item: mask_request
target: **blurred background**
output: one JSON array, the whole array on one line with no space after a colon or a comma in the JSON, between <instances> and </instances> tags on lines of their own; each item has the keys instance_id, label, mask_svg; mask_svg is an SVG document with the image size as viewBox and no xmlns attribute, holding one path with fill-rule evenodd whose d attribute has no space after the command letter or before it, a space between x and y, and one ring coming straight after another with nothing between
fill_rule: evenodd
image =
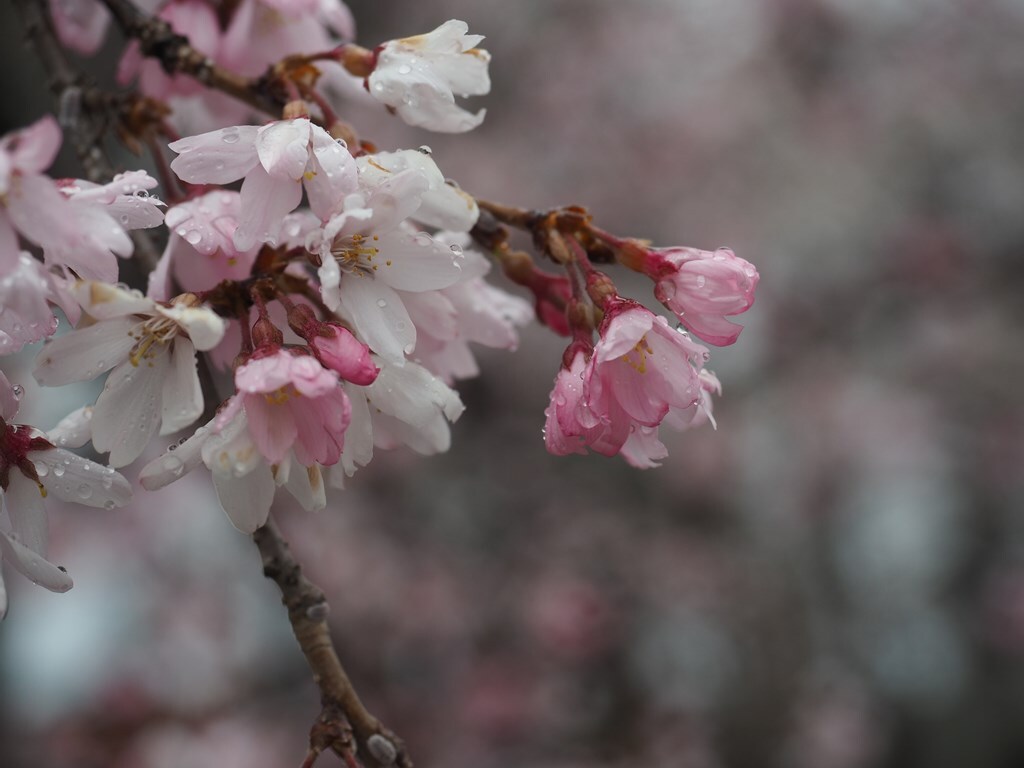
<instances>
[{"instance_id":1,"label":"blurred background","mask_svg":"<svg viewBox=\"0 0 1024 768\"><path fill-rule=\"evenodd\" d=\"M467 406L446 456L380 455L323 514L307 515L279 496L276 515L311 577L330 596L332 628L343 660L370 709L405 737L417 765L453 768L719 768L1007 767L1024 765L1024 354L1024 99L1024 3L1019 0L430 0L382 2L351 2L364 44L422 32L449 18L466 19L494 56L486 122L471 134L449 138L411 129L363 104L352 108L353 121L382 148L430 145L440 168L477 196L528 207L585 204L603 228L667 245L728 246L760 268L761 284L737 345L714 352L710 364L725 386L715 410L719 428L666 436L671 455L662 468L643 472L602 456L551 458L542 444L543 413L564 342L540 327L528 328L516 353L481 351L482 377L458 386ZM11 613L0 627L0 764L6 768L273 768L299 765L319 699L252 544L232 529L200 473L117 512L51 506L53 550L77 580L74 591L56 596L11 577ZM4 130L25 124L51 108L36 66L13 21L4 18ZM27 386L21 420L51 427L66 406L37 392L25 358L3 360L8 377ZM620 287L649 302L650 286L615 272Z\"/></svg>"}]
</instances>

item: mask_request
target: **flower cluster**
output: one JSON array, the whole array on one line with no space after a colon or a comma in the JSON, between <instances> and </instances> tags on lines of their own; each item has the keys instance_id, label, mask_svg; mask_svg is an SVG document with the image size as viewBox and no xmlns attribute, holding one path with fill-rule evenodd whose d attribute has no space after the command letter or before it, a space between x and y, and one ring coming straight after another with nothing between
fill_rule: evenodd
<instances>
[{"instance_id":1,"label":"flower cluster","mask_svg":"<svg viewBox=\"0 0 1024 768\"><path fill-rule=\"evenodd\" d=\"M229 67L239 75L259 75L290 98L273 120L256 119L251 102L233 102L184 75L170 76L133 41L123 55L119 76L164 105L156 120L134 139L173 138L155 159L164 173L167 204L148 193L158 182L143 171L121 173L105 184L46 177L62 137L51 117L0 141L0 354L47 339L35 360L34 377L47 387L107 377L94 403L74 411L51 433L8 423L17 410L16 390L0 375L0 478L5 510L0 517L0 550L24 575L50 589L69 589L70 577L47 560L44 499L47 493L96 507L120 506L131 496L131 485L114 470L144 459L139 485L153 492L204 466L230 522L246 533L265 525L278 487L309 511L327 506L328 488L341 489L379 451L405 446L424 455L445 451L463 407L454 383L479 373L470 343L515 350L519 329L534 316L556 333L571 337L547 410L546 445L554 455L594 451L649 468L667 456L658 432L662 423L681 430L712 420L711 397L721 386L705 365L710 353L683 329L712 344L732 344L740 330L725 318L750 308L758 278L755 268L726 249L655 248L599 230L581 207L531 212L479 201L446 178L427 147L384 151L365 141L333 111L331 92L375 99L412 126L445 132L469 131L485 118L460 106L455 98L488 93L490 57L462 21L450 20L432 32L363 49L351 42L355 27L340 0L243 0L220 17L204 1L182 0L159 8L161 19L207 52L207 67ZM57 32L68 46L88 54L99 46L108 17L90 0L52 4ZM146 266L146 293L118 282L118 261L134 254L129 229L166 227L160 261ZM655 282L654 296L679 318L680 330L619 291L594 265L612 262L640 272ZM531 255L511 248L508 227L524 229L555 271L540 269ZM531 295L533 305L487 281L492 263ZM110 465L103 468L66 450L90 442ZM182 434L161 454L153 438ZM58 336L58 309L73 328Z\"/></svg>"}]
</instances>

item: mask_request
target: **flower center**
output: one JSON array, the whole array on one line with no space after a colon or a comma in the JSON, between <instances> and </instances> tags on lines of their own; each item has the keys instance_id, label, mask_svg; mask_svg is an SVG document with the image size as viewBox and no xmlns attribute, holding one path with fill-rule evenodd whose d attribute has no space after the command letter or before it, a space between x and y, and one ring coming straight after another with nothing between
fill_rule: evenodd
<instances>
[{"instance_id":1,"label":"flower center","mask_svg":"<svg viewBox=\"0 0 1024 768\"><path fill-rule=\"evenodd\" d=\"M625 362L641 374L645 374L647 369L647 356L653 353L647 339L645 334L637 343L632 350L621 357L620 359Z\"/></svg>"},{"instance_id":2,"label":"flower center","mask_svg":"<svg viewBox=\"0 0 1024 768\"><path fill-rule=\"evenodd\" d=\"M301 397L301 393L299 393L292 383L290 383L268 393L264 393L264 398L267 403L273 405L281 405L293 398Z\"/></svg>"},{"instance_id":3,"label":"flower center","mask_svg":"<svg viewBox=\"0 0 1024 768\"><path fill-rule=\"evenodd\" d=\"M144 359L149 367L153 366L153 360L160 351L162 347L171 341L177 334L177 324L168 318L158 317L150 320L132 329L128 334L137 340L129 355L129 360L134 367L138 367Z\"/></svg>"},{"instance_id":4,"label":"flower center","mask_svg":"<svg viewBox=\"0 0 1024 768\"><path fill-rule=\"evenodd\" d=\"M17 469L26 477L36 483L42 496L46 497L46 491L39 479L35 466L27 456L28 452L54 448L45 438L33 434L34 429L22 425L10 424L0 417L0 488L6 490L9 485L11 468Z\"/></svg>"},{"instance_id":5,"label":"flower center","mask_svg":"<svg viewBox=\"0 0 1024 768\"><path fill-rule=\"evenodd\" d=\"M377 235L369 236L357 234L343 240L336 240L332 245L331 252L338 263L341 270L347 273L359 276L370 275L377 270L380 264L380 259L375 265L374 260L379 254L381 249L372 244L380 239ZM391 259L384 261L384 266L391 266Z\"/></svg>"}]
</instances>

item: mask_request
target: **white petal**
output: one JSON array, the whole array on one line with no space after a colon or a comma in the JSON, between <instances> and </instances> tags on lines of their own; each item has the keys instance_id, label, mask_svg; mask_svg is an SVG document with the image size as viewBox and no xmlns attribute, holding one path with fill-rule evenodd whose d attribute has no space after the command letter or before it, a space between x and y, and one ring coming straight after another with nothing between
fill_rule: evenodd
<instances>
[{"instance_id":1,"label":"white petal","mask_svg":"<svg viewBox=\"0 0 1024 768\"><path fill-rule=\"evenodd\" d=\"M351 421L345 433L345 441L341 457L341 461L345 474L352 476L358 467L367 465L373 459L373 440L372 425L365 388L345 382L343 386L349 398L351 406ZM332 482L339 473L335 468L332 472Z\"/></svg>"},{"instance_id":2,"label":"white petal","mask_svg":"<svg viewBox=\"0 0 1024 768\"><path fill-rule=\"evenodd\" d=\"M8 608L8 599L5 585L3 580L2 569L0 569L0 620L2 620L6 615ZM0 556L0 563L2 563L2 556Z\"/></svg>"},{"instance_id":3,"label":"white petal","mask_svg":"<svg viewBox=\"0 0 1024 768\"><path fill-rule=\"evenodd\" d=\"M41 488L15 468L11 473L8 487L4 495L4 500L14 531L24 545L45 557L47 550L48 528L46 511Z\"/></svg>"},{"instance_id":4,"label":"white petal","mask_svg":"<svg viewBox=\"0 0 1024 768\"><path fill-rule=\"evenodd\" d=\"M122 467L137 459L157 430L161 411L161 391L169 362L169 355L163 348L149 360L143 360L139 366L133 366L130 361L123 363L111 372L94 408L93 421L93 444L98 452L110 452L109 462L112 467Z\"/></svg>"},{"instance_id":5,"label":"white petal","mask_svg":"<svg viewBox=\"0 0 1024 768\"><path fill-rule=\"evenodd\" d=\"M64 417L54 428L47 431L47 435L51 442L62 448L80 448L91 440L91 423L93 406L83 406Z\"/></svg>"},{"instance_id":6,"label":"white petal","mask_svg":"<svg viewBox=\"0 0 1024 768\"><path fill-rule=\"evenodd\" d=\"M235 126L177 140L167 146L180 155L171 162L171 168L182 180L192 183L226 184L241 178L253 168L259 161L255 143L259 128L255 126Z\"/></svg>"},{"instance_id":7,"label":"white petal","mask_svg":"<svg viewBox=\"0 0 1024 768\"><path fill-rule=\"evenodd\" d=\"M203 413L203 398L197 370L194 347L189 339L183 336L178 336L171 342L170 365L162 389L161 435L171 434L190 425Z\"/></svg>"},{"instance_id":8,"label":"white petal","mask_svg":"<svg viewBox=\"0 0 1024 768\"><path fill-rule=\"evenodd\" d=\"M202 463L202 449L212 433L209 423L197 429L195 433L183 442L173 445L161 456L148 463L140 472L139 479L143 488L149 491L154 491L164 487L190 472Z\"/></svg>"},{"instance_id":9,"label":"white petal","mask_svg":"<svg viewBox=\"0 0 1024 768\"><path fill-rule=\"evenodd\" d=\"M72 286L71 291L75 299L87 313L97 320L103 320L135 314L150 315L155 311L156 305L153 300L144 296L137 291L123 288L100 281L79 281Z\"/></svg>"},{"instance_id":10,"label":"white petal","mask_svg":"<svg viewBox=\"0 0 1024 768\"><path fill-rule=\"evenodd\" d=\"M37 464L37 472L40 465L45 465L48 470L46 476L41 478L47 491L59 499L91 507L111 509L123 506L130 500L132 493L131 484L121 475L112 469L62 449L55 449L29 452L29 457Z\"/></svg>"},{"instance_id":11,"label":"white petal","mask_svg":"<svg viewBox=\"0 0 1024 768\"><path fill-rule=\"evenodd\" d=\"M341 208L345 197L358 190L358 173L355 161L344 142L339 142L317 126L312 126L311 133L313 151L309 161L309 168L304 183L310 208L320 219L326 221Z\"/></svg>"},{"instance_id":12,"label":"white petal","mask_svg":"<svg viewBox=\"0 0 1024 768\"><path fill-rule=\"evenodd\" d=\"M122 317L101 322L87 328L76 330L56 338L44 345L37 358L33 375L42 386L59 386L73 382L90 380L125 360L136 342L129 332L139 324L138 318Z\"/></svg>"},{"instance_id":13,"label":"white petal","mask_svg":"<svg viewBox=\"0 0 1024 768\"><path fill-rule=\"evenodd\" d=\"M290 180L299 181L303 176L308 161L310 136L310 122L308 118L300 118L292 120L274 122L258 129L256 148L260 162L267 173L276 180Z\"/></svg>"},{"instance_id":14,"label":"white petal","mask_svg":"<svg viewBox=\"0 0 1024 768\"><path fill-rule=\"evenodd\" d=\"M327 307L332 310L337 310L340 305L340 297L339 288L341 276L339 267L334 257L329 255L321 260L321 265L318 270L318 276L321 288L321 295Z\"/></svg>"},{"instance_id":15,"label":"white petal","mask_svg":"<svg viewBox=\"0 0 1024 768\"><path fill-rule=\"evenodd\" d=\"M275 492L275 484L269 466L262 462L250 473L241 477L236 477L231 474L213 473L214 486L220 503L234 526L244 533L252 533L266 522Z\"/></svg>"},{"instance_id":16,"label":"white petal","mask_svg":"<svg viewBox=\"0 0 1024 768\"><path fill-rule=\"evenodd\" d=\"M233 235L234 246L241 251L247 251L259 242L274 244L279 234L284 216L296 208L301 201L302 187L300 183L287 178L283 180L269 176L262 166L258 166L247 174L241 188L241 214L237 228Z\"/></svg>"},{"instance_id":17,"label":"white petal","mask_svg":"<svg viewBox=\"0 0 1024 768\"><path fill-rule=\"evenodd\" d=\"M398 293L382 282L371 277L346 276L340 287L341 300L350 314L363 341L374 351L385 359L398 364L402 363L407 350L411 352L415 345L416 331Z\"/></svg>"},{"instance_id":18,"label":"white petal","mask_svg":"<svg viewBox=\"0 0 1024 768\"><path fill-rule=\"evenodd\" d=\"M422 232L414 235L404 231L396 230L380 235L375 244L380 250L379 260L383 262L373 276L399 290L414 292L443 289L454 284L461 278L461 249L454 251L446 244Z\"/></svg>"},{"instance_id":19,"label":"white petal","mask_svg":"<svg viewBox=\"0 0 1024 768\"><path fill-rule=\"evenodd\" d=\"M9 534L0 530L0 550L5 558L23 575L34 583L55 592L66 592L72 588L73 582L69 575L19 541L15 534Z\"/></svg>"},{"instance_id":20,"label":"white petal","mask_svg":"<svg viewBox=\"0 0 1024 768\"><path fill-rule=\"evenodd\" d=\"M185 330L195 348L201 351L207 351L217 346L222 339L226 329L226 321L214 312L206 307L187 307L179 304L168 307L158 307L157 312L173 320Z\"/></svg>"},{"instance_id":21,"label":"white petal","mask_svg":"<svg viewBox=\"0 0 1024 768\"><path fill-rule=\"evenodd\" d=\"M291 469L285 487L306 511L316 511L326 508L326 498L323 478L320 466L315 464L307 468L297 463Z\"/></svg>"}]
</instances>

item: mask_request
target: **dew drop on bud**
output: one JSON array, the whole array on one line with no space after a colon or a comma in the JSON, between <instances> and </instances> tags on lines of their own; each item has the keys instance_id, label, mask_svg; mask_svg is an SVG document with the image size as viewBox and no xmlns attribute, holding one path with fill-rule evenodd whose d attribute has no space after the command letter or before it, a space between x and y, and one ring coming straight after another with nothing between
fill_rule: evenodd
<instances>
[{"instance_id":1,"label":"dew drop on bud","mask_svg":"<svg viewBox=\"0 0 1024 768\"><path fill-rule=\"evenodd\" d=\"M697 288L704 288L706 284L707 280L704 275L698 275L696 280L696 284Z\"/></svg>"}]
</instances>

